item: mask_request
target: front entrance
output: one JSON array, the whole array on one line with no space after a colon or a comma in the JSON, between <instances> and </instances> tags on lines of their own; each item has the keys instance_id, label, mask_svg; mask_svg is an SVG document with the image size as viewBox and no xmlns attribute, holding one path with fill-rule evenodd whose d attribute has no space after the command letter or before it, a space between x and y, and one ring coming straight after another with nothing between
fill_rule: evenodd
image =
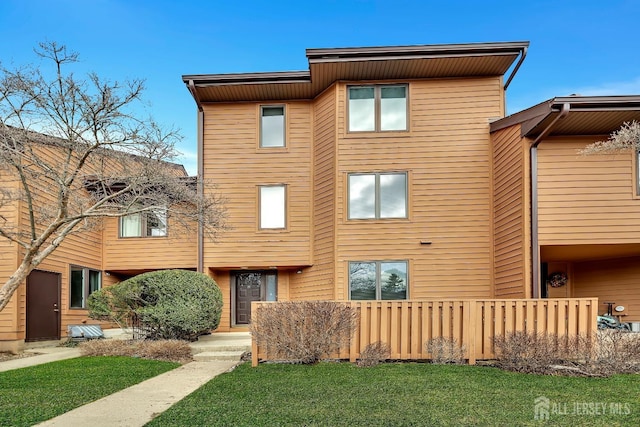
<instances>
[{"instance_id":1,"label":"front entrance","mask_svg":"<svg viewBox=\"0 0 640 427\"><path fill-rule=\"evenodd\" d=\"M35 270L29 274L26 284L26 341L60 340L60 274Z\"/></svg>"},{"instance_id":2,"label":"front entrance","mask_svg":"<svg viewBox=\"0 0 640 427\"><path fill-rule=\"evenodd\" d=\"M235 325L246 325L250 323L251 315L251 301L276 301L277 297L277 273L269 271L247 271L245 272L237 272L232 275L235 288L234 294L235 298L235 302L234 306L235 312Z\"/></svg>"}]
</instances>

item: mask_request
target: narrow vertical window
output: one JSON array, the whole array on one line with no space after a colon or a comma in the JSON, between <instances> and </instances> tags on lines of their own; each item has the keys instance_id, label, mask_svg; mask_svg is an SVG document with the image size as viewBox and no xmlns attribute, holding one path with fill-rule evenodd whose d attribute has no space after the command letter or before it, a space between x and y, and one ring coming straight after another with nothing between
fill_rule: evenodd
<instances>
[{"instance_id":1,"label":"narrow vertical window","mask_svg":"<svg viewBox=\"0 0 640 427\"><path fill-rule=\"evenodd\" d=\"M86 303L90 294L100 289L101 289L101 272L97 270L81 267L72 266L70 270L70 285L69 289L70 297L70 308L86 308Z\"/></svg>"},{"instance_id":2,"label":"narrow vertical window","mask_svg":"<svg viewBox=\"0 0 640 427\"><path fill-rule=\"evenodd\" d=\"M286 227L286 187L283 185L275 185L271 186L259 186L259 211L260 215L259 224L259 229L282 229Z\"/></svg>"},{"instance_id":3,"label":"narrow vertical window","mask_svg":"<svg viewBox=\"0 0 640 427\"><path fill-rule=\"evenodd\" d=\"M375 98L374 87L351 87L348 89L349 95L349 131L375 131Z\"/></svg>"},{"instance_id":4,"label":"narrow vertical window","mask_svg":"<svg viewBox=\"0 0 640 427\"><path fill-rule=\"evenodd\" d=\"M264 148L275 147L285 147L285 110L284 106L261 106L261 112L260 135L260 147Z\"/></svg>"},{"instance_id":5,"label":"narrow vertical window","mask_svg":"<svg viewBox=\"0 0 640 427\"><path fill-rule=\"evenodd\" d=\"M402 131L407 129L407 109L406 86L389 86L380 88L380 130L385 131Z\"/></svg>"}]
</instances>

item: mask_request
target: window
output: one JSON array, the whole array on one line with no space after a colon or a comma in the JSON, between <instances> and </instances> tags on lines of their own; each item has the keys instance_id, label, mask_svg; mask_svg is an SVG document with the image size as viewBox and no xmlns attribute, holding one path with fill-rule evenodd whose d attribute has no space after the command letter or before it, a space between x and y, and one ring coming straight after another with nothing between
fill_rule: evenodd
<instances>
[{"instance_id":1,"label":"window","mask_svg":"<svg viewBox=\"0 0 640 427\"><path fill-rule=\"evenodd\" d=\"M407 173L373 173L371 174L349 174L348 179L348 211L348 219L364 219L407 218Z\"/></svg>"},{"instance_id":2,"label":"window","mask_svg":"<svg viewBox=\"0 0 640 427\"><path fill-rule=\"evenodd\" d=\"M260 148L281 147L285 147L285 106L261 106L260 113L261 117L260 128Z\"/></svg>"},{"instance_id":3,"label":"window","mask_svg":"<svg viewBox=\"0 0 640 427\"><path fill-rule=\"evenodd\" d=\"M101 287L101 272L87 268L72 266L70 273L70 308L86 308L86 301L90 294L100 289Z\"/></svg>"},{"instance_id":4,"label":"window","mask_svg":"<svg viewBox=\"0 0 640 427\"><path fill-rule=\"evenodd\" d=\"M408 280L407 271L407 261L373 261L369 262L349 262L349 278L350 300L396 300L407 299Z\"/></svg>"},{"instance_id":5,"label":"window","mask_svg":"<svg viewBox=\"0 0 640 427\"><path fill-rule=\"evenodd\" d=\"M268 186L259 186L259 229L284 229L286 226L286 194L285 185L272 185Z\"/></svg>"},{"instance_id":6,"label":"window","mask_svg":"<svg viewBox=\"0 0 640 427\"><path fill-rule=\"evenodd\" d=\"M159 237L167 235L167 213L166 209L154 209L149 211L128 215L120 218L120 237Z\"/></svg>"},{"instance_id":7,"label":"window","mask_svg":"<svg viewBox=\"0 0 640 427\"><path fill-rule=\"evenodd\" d=\"M349 131L354 132L395 131L407 131L407 85L393 85L391 86L354 86L348 87Z\"/></svg>"}]
</instances>

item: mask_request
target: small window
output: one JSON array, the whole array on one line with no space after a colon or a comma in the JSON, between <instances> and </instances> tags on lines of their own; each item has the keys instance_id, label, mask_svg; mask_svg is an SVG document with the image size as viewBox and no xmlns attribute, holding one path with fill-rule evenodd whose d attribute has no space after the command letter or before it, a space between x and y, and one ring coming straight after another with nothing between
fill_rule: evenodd
<instances>
[{"instance_id":1,"label":"small window","mask_svg":"<svg viewBox=\"0 0 640 427\"><path fill-rule=\"evenodd\" d=\"M371 174L352 174L348 175L349 219L376 219L399 218L407 218L407 173L375 173Z\"/></svg>"},{"instance_id":2,"label":"small window","mask_svg":"<svg viewBox=\"0 0 640 427\"><path fill-rule=\"evenodd\" d=\"M70 275L70 308L86 308L86 301L90 294L100 289L101 289L101 273L100 271L87 268L71 266Z\"/></svg>"},{"instance_id":3,"label":"small window","mask_svg":"<svg viewBox=\"0 0 640 427\"><path fill-rule=\"evenodd\" d=\"M391 85L389 86L352 86L348 88L348 102L349 132L398 131L407 131L407 85Z\"/></svg>"},{"instance_id":4,"label":"small window","mask_svg":"<svg viewBox=\"0 0 640 427\"><path fill-rule=\"evenodd\" d=\"M149 211L128 215L120 218L120 237L161 237L167 235L167 213L166 209L154 209Z\"/></svg>"},{"instance_id":5,"label":"small window","mask_svg":"<svg viewBox=\"0 0 640 427\"><path fill-rule=\"evenodd\" d=\"M279 147L285 147L285 106L262 106L261 109L260 136L260 147L264 148Z\"/></svg>"},{"instance_id":6,"label":"small window","mask_svg":"<svg viewBox=\"0 0 640 427\"><path fill-rule=\"evenodd\" d=\"M286 228L286 185L272 185L270 186L259 186L259 214L260 212L259 225L259 229L282 229Z\"/></svg>"},{"instance_id":7,"label":"small window","mask_svg":"<svg viewBox=\"0 0 640 427\"><path fill-rule=\"evenodd\" d=\"M349 274L350 300L402 300L407 299L408 282L407 265L407 261L372 261L368 262L349 262Z\"/></svg>"}]
</instances>

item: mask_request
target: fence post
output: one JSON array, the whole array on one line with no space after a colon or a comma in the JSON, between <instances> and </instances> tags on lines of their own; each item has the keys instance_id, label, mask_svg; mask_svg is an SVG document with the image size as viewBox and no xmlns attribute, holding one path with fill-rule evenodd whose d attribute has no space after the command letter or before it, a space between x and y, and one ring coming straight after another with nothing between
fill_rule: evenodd
<instances>
[{"instance_id":1,"label":"fence post","mask_svg":"<svg viewBox=\"0 0 640 427\"><path fill-rule=\"evenodd\" d=\"M478 325L476 320L476 309L477 301L464 301L465 309L463 319L463 330L469 331L468 332L466 337L468 349L468 362L471 366L476 364L476 338Z\"/></svg>"},{"instance_id":2,"label":"fence post","mask_svg":"<svg viewBox=\"0 0 640 427\"><path fill-rule=\"evenodd\" d=\"M259 363L258 354L259 351L256 339L255 338L252 333L251 339L252 359L252 367L256 367ZM256 302L252 302L251 305L251 319L256 319L257 307L258 303Z\"/></svg>"}]
</instances>

